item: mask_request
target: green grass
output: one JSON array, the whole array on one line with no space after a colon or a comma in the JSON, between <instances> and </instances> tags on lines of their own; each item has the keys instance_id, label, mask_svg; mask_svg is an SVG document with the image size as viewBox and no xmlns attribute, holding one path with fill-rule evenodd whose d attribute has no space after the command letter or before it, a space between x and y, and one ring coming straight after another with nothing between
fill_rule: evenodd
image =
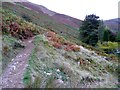
<instances>
[{"instance_id":1,"label":"green grass","mask_svg":"<svg viewBox=\"0 0 120 90\"><path fill-rule=\"evenodd\" d=\"M17 44L21 46L23 45L15 38L8 35L2 35L2 44L1 42L2 46L2 69L4 70L6 67L11 61L23 48L24 47L16 47L15 45Z\"/></svg>"},{"instance_id":2,"label":"green grass","mask_svg":"<svg viewBox=\"0 0 120 90\"><path fill-rule=\"evenodd\" d=\"M101 45L100 41L98 44L99 48L104 49L114 49L118 48L118 42L113 42L107 41L109 42L103 42Z\"/></svg>"},{"instance_id":3,"label":"green grass","mask_svg":"<svg viewBox=\"0 0 120 90\"><path fill-rule=\"evenodd\" d=\"M52 82L56 79L58 79L61 75L61 79L66 82L69 74L73 76L72 78L76 78L77 76L75 77L74 73L78 73L76 72L78 71L72 70L73 68L72 63L70 67L68 65L68 68L65 66L59 68L61 72L57 72L56 69L58 68L55 68L53 63L58 60L58 58L57 54L61 55L60 53L55 50L57 49L52 48L49 44L45 37L42 35L36 35L34 40L33 42L35 46L35 47L33 50L29 59L28 66L24 74L23 82L24 82L25 87L34 88L39 88L43 79L42 77L43 77L47 79L45 87L49 88L54 86ZM10 20L20 23L23 28L26 26L30 26L33 33L38 34L38 32L36 31L45 32L49 31L48 27L51 27L53 30L54 31L66 38L67 41L73 42L79 45L82 45L90 50L101 53L99 54L108 56L107 55L99 49L97 49L91 46L85 44L81 42L78 38L78 30L76 30L73 28L66 25L55 22L54 20L50 18L46 15L40 14L42 13L37 13L32 10L31 10L21 7L19 3L15 6L10 6L13 4L8 3L5 5L4 3L3 8L4 8L10 9L7 12L7 10L3 12L3 16L6 18L3 20ZM88 71L93 73L91 74L98 76L97 74L102 74L104 71L105 67L103 67L99 62L99 64L93 61L94 60L88 60L90 61L90 65L86 60L86 65L81 65L82 69ZM30 22L32 23L26 21L19 17L22 17L23 13L29 16L33 22L34 23ZM113 65L114 66L110 66L106 67L106 70L110 72L116 71L112 70L117 67ZM5 40L8 44L8 45L13 43L14 42L13 38L12 40L8 37L7 36ZM44 50L44 52L41 52L46 56L41 59L39 59L41 53L39 54L37 53L41 51L37 51L38 49L40 50ZM65 61L63 62L71 63L72 61L72 59L67 58L68 59L64 59L69 61ZM33 82L32 78L32 74L36 73L35 79ZM47 76L49 75L44 74L44 72L48 73L52 73L52 76ZM75 71L72 73L70 72L70 74L68 70L73 71ZM64 34L60 34L61 31L65 33ZM46 29L47 30L43 30L42 27ZM77 62L75 61L73 61L74 62L73 64ZM16 15L13 14L14 11ZM38 24L40 26L37 26ZM56 57L53 56L56 55ZM60 61L62 62L64 60ZM35 25L36 23L37 25ZM66 68L67 70L65 70ZM15 8L17 9L14 9ZM51 53L53 54L50 54ZM91 68L88 68L89 67ZM67 72L68 71L68 74Z\"/></svg>"},{"instance_id":4,"label":"green grass","mask_svg":"<svg viewBox=\"0 0 120 90\"><path fill-rule=\"evenodd\" d=\"M103 49L96 48L85 44L80 41L78 37L79 37L79 32L78 30L71 27L67 25L61 24L55 21L48 16L41 13L36 13L35 11L27 9L28 8L23 8L23 7L21 8L22 5L18 3L16 7L16 5L11 6L13 5L9 3L5 3L4 5L3 3L3 9L6 9L4 10L8 9L5 13L11 12L12 14L15 10L16 14L13 16L17 15L17 17L22 17L23 12L24 14L29 16L31 18L33 26L32 24L32 27L36 27L33 30L34 33L37 34L39 34L36 32L47 32L40 28L42 27L48 30L49 31L48 27L49 29L49 27L54 31L60 35L61 35L66 38L66 39L79 45L82 45L87 48L93 50L97 52L100 52L101 55L106 56L108 55L104 53L105 52L101 50ZM29 22L24 22L26 21L22 19L21 18L20 23L27 23ZM59 33L61 32L65 32L63 34ZM14 17L15 18L14 16L13 21L15 21ZM29 26L29 24L25 25L28 26ZM17 21L19 21L18 18ZM17 9L12 9L15 8ZM11 15L6 15L9 16Z\"/></svg>"},{"instance_id":5,"label":"green grass","mask_svg":"<svg viewBox=\"0 0 120 90\"><path fill-rule=\"evenodd\" d=\"M23 82L25 86L26 87L30 87L32 83L32 78L31 77L29 68L27 68L24 74Z\"/></svg>"},{"instance_id":6,"label":"green grass","mask_svg":"<svg viewBox=\"0 0 120 90\"><path fill-rule=\"evenodd\" d=\"M2 41L6 44L10 46L14 45L15 41L17 43L19 43L17 39L12 37L8 35L3 35Z\"/></svg>"},{"instance_id":7,"label":"green grass","mask_svg":"<svg viewBox=\"0 0 120 90\"><path fill-rule=\"evenodd\" d=\"M54 79L55 81L54 76L49 76L49 77L46 84L45 88L55 88L55 86L53 84Z\"/></svg>"},{"instance_id":8,"label":"green grass","mask_svg":"<svg viewBox=\"0 0 120 90\"><path fill-rule=\"evenodd\" d=\"M29 87L31 85L30 89L31 88L38 87L42 87L44 86L46 88L53 88L55 87L54 82L55 80L60 79L65 82L69 82L67 86L68 87L74 85L70 83L70 79L71 80L75 81L74 78L79 77L76 73L77 73L76 70L72 70L71 68L73 68L72 63L70 67L69 66L67 67L63 65L62 64L57 67L53 64L56 59L58 58L53 58L52 59L51 54L48 53L52 50L51 47L48 47L48 44L46 40L43 35L37 35L34 40L35 47L29 59L29 68L32 72L31 72L27 74L26 73L26 77L30 78L29 77L29 75L33 73L33 72L37 74L35 74L35 77L34 75L35 79L30 85L28 84ZM79 66L81 67L76 69L80 70L84 70L90 72L93 77L84 78L86 79L84 80L83 81L85 83L91 82L89 83L100 81L102 80L98 77L100 76L104 76L108 72L112 72L112 74L117 71L112 70L115 69L115 65L117 64L108 67L108 68L104 66L100 63L98 62L97 64L97 58L94 59L90 58L85 58L85 64ZM44 57L41 59L38 58L42 56L37 55L38 52L39 52L44 53L47 49L47 54L49 57ZM64 60L67 60L64 62L72 62L76 63L76 61L70 61L73 59L68 59L70 58ZM59 71L61 72L57 72L57 69L61 70ZM69 69L73 71L71 72L69 73ZM41 51L36 51L36 50L40 49ZM51 75L49 75L47 74L51 73ZM46 52L45 52L45 56L46 56ZM82 80L79 78L81 81L82 83ZM29 81L30 83L30 79L28 79ZM59 83L58 87L60 85ZM42 50L44 50L43 52L42 51ZM72 55L71 56L72 58ZM82 56L81 57L82 59Z\"/></svg>"},{"instance_id":9,"label":"green grass","mask_svg":"<svg viewBox=\"0 0 120 90\"><path fill-rule=\"evenodd\" d=\"M0 66L2 67L2 51L0 51ZM0 76L2 73L2 69L1 67L0 70Z\"/></svg>"},{"instance_id":10,"label":"green grass","mask_svg":"<svg viewBox=\"0 0 120 90\"><path fill-rule=\"evenodd\" d=\"M18 3L17 5L13 5L9 3L4 3L3 6L4 9L9 9L10 12L16 12L16 15L22 17L23 13L29 17L31 18L32 22L33 23L43 27L47 29L50 27L52 30L60 34L61 31L65 33L62 34L65 35L67 34L72 37L78 37L79 34L77 29L75 29L67 25L62 24L57 22L53 19L47 15L46 15L42 13L36 13L35 11L27 9L28 8L21 8L22 5ZM15 8L17 9L14 9Z\"/></svg>"},{"instance_id":11,"label":"green grass","mask_svg":"<svg viewBox=\"0 0 120 90\"><path fill-rule=\"evenodd\" d=\"M39 44L42 39L42 37L38 36L36 36L33 42L35 45L35 47L33 50L29 58L28 65L28 66L25 73L24 72L24 76L23 83L24 81L24 86L28 88L39 88L40 80L41 80L39 76L35 78L34 82L32 82L31 74L31 72L32 74L31 69L34 68L35 64L36 66L35 61L38 61L38 58L36 57L36 53L35 49L37 46L38 44L39 46Z\"/></svg>"},{"instance_id":12,"label":"green grass","mask_svg":"<svg viewBox=\"0 0 120 90\"><path fill-rule=\"evenodd\" d=\"M43 80L39 77L41 76L37 76L36 78L35 76L35 79L32 85L32 88L40 88L41 80Z\"/></svg>"},{"instance_id":13,"label":"green grass","mask_svg":"<svg viewBox=\"0 0 120 90\"><path fill-rule=\"evenodd\" d=\"M41 35L37 35L36 37L35 35L34 44L37 48L37 44L38 46L40 42L43 41L43 36Z\"/></svg>"}]
</instances>

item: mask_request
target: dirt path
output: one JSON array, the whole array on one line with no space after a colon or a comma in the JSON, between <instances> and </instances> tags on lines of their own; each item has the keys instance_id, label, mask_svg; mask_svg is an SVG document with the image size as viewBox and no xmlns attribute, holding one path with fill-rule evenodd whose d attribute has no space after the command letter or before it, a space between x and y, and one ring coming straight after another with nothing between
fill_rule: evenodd
<instances>
[{"instance_id":1,"label":"dirt path","mask_svg":"<svg viewBox=\"0 0 120 90\"><path fill-rule=\"evenodd\" d=\"M34 44L32 43L33 39L32 37L31 39L24 41L25 46L26 45L25 49L20 52L16 57L12 59L12 63L11 61L10 63L5 70L0 78L0 89L3 88L21 88L25 87L23 85L23 75L26 68L28 59L30 54L31 54L33 47L34 49Z\"/></svg>"}]
</instances>

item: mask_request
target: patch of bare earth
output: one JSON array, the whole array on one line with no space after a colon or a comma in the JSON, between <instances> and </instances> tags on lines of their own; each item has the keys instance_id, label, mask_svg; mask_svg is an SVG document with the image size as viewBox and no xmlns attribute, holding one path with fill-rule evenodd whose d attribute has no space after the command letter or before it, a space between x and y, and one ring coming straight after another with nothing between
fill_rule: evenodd
<instances>
[{"instance_id":1,"label":"patch of bare earth","mask_svg":"<svg viewBox=\"0 0 120 90\"><path fill-rule=\"evenodd\" d=\"M16 57L11 60L13 61L9 63L7 67L2 74L0 78L0 88L22 88L24 87L23 82L23 75L25 71L27 64L28 59L31 53L33 48L34 48L34 44L32 43L33 39L33 38L30 39L23 42L26 46L25 49L20 52Z\"/></svg>"}]
</instances>

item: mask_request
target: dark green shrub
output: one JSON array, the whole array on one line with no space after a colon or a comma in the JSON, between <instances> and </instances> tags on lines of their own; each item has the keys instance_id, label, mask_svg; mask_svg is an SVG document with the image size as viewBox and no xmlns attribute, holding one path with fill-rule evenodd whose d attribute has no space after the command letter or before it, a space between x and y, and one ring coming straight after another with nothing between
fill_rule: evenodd
<instances>
[{"instance_id":1,"label":"dark green shrub","mask_svg":"<svg viewBox=\"0 0 120 90\"><path fill-rule=\"evenodd\" d=\"M80 37L81 41L85 43L90 45L95 46L98 41L98 29L100 22L101 21L97 19L99 19L99 17L93 14L91 15L89 15L85 17L85 20L84 20L80 29Z\"/></svg>"},{"instance_id":2,"label":"dark green shrub","mask_svg":"<svg viewBox=\"0 0 120 90\"><path fill-rule=\"evenodd\" d=\"M30 17L24 14L23 16L22 14L22 18L29 22L31 22L32 21Z\"/></svg>"}]
</instances>

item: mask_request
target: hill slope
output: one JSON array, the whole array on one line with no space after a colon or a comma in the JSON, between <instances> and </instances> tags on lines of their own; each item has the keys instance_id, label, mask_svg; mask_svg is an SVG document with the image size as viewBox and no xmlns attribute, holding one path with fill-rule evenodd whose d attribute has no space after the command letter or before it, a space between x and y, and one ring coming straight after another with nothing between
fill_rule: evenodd
<instances>
[{"instance_id":1,"label":"hill slope","mask_svg":"<svg viewBox=\"0 0 120 90\"><path fill-rule=\"evenodd\" d=\"M45 7L44 6L31 3L32 2L24 1L26 2L22 2L18 4L11 6L13 5L8 6L10 5L6 3L6 4L7 5L3 4L3 8L7 7L5 8L9 9L8 8L10 9L16 14L21 16L22 18L23 14L24 14L29 17L31 18L32 22L38 25L45 27L47 27L47 28L52 30L66 37L66 34L69 34L69 36L73 36L73 38L77 38L79 37L78 30L79 32L79 28L82 24L82 20L77 19L66 15L60 14L50 10ZM119 22L119 20L117 19L111 19L113 20L108 20L104 21L105 25L108 26L109 29L114 33L118 32L119 30L118 26ZM26 8L27 9L29 10L27 11L22 8L22 7ZM34 16L33 13L30 15L30 12L34 12ZM16 10L14 9L12 9L10 8L16 8ZM72 33L74 32L75 34ZM21 12L20 10L21 8Z\"/></svg>"},{"instance_id":2,"label":"hill slope","mask_svg":"<svg viewBox=\"0 0 120 90\"><path fill-rule=\"evenodd\" d=\"M79 31L78 29L73 27L59 22L55 20L48 15L43 13L44 12L38 12L33 10L33 9L25 7L20 3L12 4L14 3L3 3L3 9L7 9L11 11L10 12L14 13L14 14L23 18L23 17L27 17L30 18L30 21L33 21L31 22L42 27L44 27L52 31L54 31L59 34L65 37L66 38L71 38L72 41L76 41L79 36Z\"/></svg>"},{"instance_id":3,"label":"hill slope","mask_svg":"<svg viewBox=\"0 0 120 90\"><path fill-rule=\"evenodd\" d=\"M119 32L120 30L119 26L120 24L120 18L116 18L118 19L113 19L104 21L105 25L107 25L112 32L115 33Z\"/></svg>"},{"instance_id":4,"label":"hill slope","mask_svg":"<svg viewBox=\"0 0 120 90\"><path fill-rule=\"evenodd\" d=\"M27 2L21 4L36 11L41 12L41 11L46 14L50 16L52 16L50 17L61 23L69 25L76 28L79 28L82 22L82 20L77 19L66 15L60 14L50 10L45 7L44 6L35 4L29 2L25 3Z\"/></svg>"},{"instance_id":5,"label":"hill slope","mask_svg":"<svg viewBox=\"0 0 120 90\"><path fill-rule=\"evenodd\" d=\"M46 14L50 16L57 21L61 23L69 25L73 27L78 28L81 26L82 22L82 20L77 19L66 15L57 13L48 9L45 7L41 5L34 4L29 2L25 3L23 3L21 4L36 11L45 13ZM107 20L104 21L105 25L114 33L118 32L119 31L118 27L119 21L118 17L117 19L113 19Z\"/></svg>"},{"instance_id":6,"label":"hill slope","mask_svg":"<svg viewBox=\"0 0 120 90\"><path fill-rule=\"evenodd\" d=\"M96 54L96 51L94 51L87 49L81 45L78 45L74 42L70 41L52 31L51 30L41 26L35 25L34 23L25 21L25 19L21 18L21 14L25 13L30 13L28 8L22 7L21 9L20 5L17 6L10 3L5 4L7 5L4 4L4 9L5 10L1 9L0 10L3 16L3 24L2 28L3 34L3 52L4 57L2 58L4 63L5 62L9 60L9 63L7 63L1 76L2 77L6 76L6 77L10 77L9 79L3 78L2 83L7 88L9 87L16 88L19 86L16 84L20 83L21 87L38 88L94 88L92 87L99 88L114 88L118 87L118 79L117 75L118 65L117 59L108 57L103 55L100 55L100 52ZM18 55L22 53L19 52L22 52L26 58L26 53L23 51L27 49L30 54L31 53L27 58L22 59L22 57ZM35 47L29 47L30 44L26 45L24 41L30 38L33 37L33 41L28 42L30 43ZM42 19L45 20L50 19L49 16L46 16L47 19L44 18ZM7 70L11 70L11 74L9 71L7 75L6 74ZM16 54L15 55L13 51L17 50ZM62 25L58 23L57 23L54 25ZM56 32L58 29L53 28ZM66 33L66 37L70 35ZM42 14L38 13L37 14L42 16ZM6 8L9 7L10 11ZM16 7L16 13L14 12ZM17 60L21 62L17 63ZM33 15L34 10L31 14ZM20 64L20 68L18 68L19 66ZM11 83L11 81L13 82L15 83ZM19 50L17 49L22 48ZM13 56L10 55L14 54ZM19 78L20 76L20 79L16 79ZM18 77L15 76L18 75ZM18 58L16 57L19 56Z\"/></svg>"}]
</instances>

